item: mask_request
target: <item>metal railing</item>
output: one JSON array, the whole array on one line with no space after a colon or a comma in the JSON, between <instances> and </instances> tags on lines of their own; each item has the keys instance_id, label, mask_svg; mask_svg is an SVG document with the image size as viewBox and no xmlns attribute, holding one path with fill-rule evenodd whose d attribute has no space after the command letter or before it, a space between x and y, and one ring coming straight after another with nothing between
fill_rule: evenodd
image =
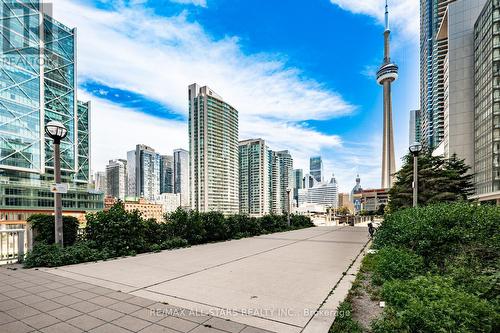
<instances>
[{"instance_id":1,"label":"metal railing","mask_svg":"<svg viewBox=\"0 0 500 333\"><path fill-rule=\"evenodd\" d=\"M12 229L8 230L0 230L0 265L18 262L22 262L24 258L25 253L26 241L26 231L23 229Z\"/></svg>"}]
</instances>

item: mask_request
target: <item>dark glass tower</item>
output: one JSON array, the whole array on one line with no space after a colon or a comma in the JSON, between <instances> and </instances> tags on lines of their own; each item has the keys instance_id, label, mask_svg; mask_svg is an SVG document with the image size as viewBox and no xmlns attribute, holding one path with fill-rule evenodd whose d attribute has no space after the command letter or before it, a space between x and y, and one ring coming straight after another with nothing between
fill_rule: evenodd
<instances>
[{"instance_id":1,"label":"dark glass tower","mask_svg":"<svg viewBox=\"0 0 500 333\"><path fill-rule=\"evenodd\" d=\"M317 182L322 182L323 180L323 164L321 156L317 156L315 157L311 157L310 160L310 175L312 175Z\"/></svg>"}]
</instances>

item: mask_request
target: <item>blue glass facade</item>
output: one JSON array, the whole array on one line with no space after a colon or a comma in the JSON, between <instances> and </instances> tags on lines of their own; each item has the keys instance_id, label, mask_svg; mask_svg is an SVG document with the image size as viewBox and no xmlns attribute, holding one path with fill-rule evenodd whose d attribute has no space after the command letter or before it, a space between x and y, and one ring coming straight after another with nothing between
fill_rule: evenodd
<instances>
[{"instance_id":1,"label":"blue glass facade","mask_svg":"<svg viewBox=\"0 0 500 333\"><path fill-rule=\"evenodd\" d=\"M44 132L44 125L53 119L64 124L68 131L66 138L61 142L61 165L63 182L68 183L70 191L63 196L63 207L68 211L85 211L103 208L103 194L88 191L88 184L90 180L90 158L89 103L77 102L76 92L75 53L75 29L70 29L40 11L41 4L35 1L0 0L0 14L2 18L0 22L0 47L2 54L0 61L0 208L2 212L0 220L10 220L10 210L46 210L53 206L53 197L48 188L53 182L53 142ZM14 214L17 221L24 214Z\"/></svg>"}]
</instances>

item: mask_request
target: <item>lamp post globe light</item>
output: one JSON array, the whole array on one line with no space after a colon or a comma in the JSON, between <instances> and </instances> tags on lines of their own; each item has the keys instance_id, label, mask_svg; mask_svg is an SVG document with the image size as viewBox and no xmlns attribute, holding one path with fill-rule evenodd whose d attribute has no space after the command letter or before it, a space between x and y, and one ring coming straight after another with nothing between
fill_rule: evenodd
<instances>
[{"instance_id":1,"label":"lamp post globe light","mask_svg":"<svg viewBox=\"0 0 500 333\"><path fill-rule=\"evenodd\" d=\"M423 147L422 147L421 143L418 142L414 142L409 148L410 153L413 155L413 164L414 168L413 173L413 207L417 207L418 203L418 156L421 152Z\"/></svg>"},{"instance_id":2,"label":"lamp post globe light","mask_svg":"<svg viewBox=\"0 0 500 333\"><path fill-rule=\"evenodd\" d=\"M286 190L287 194L287 223L289 228L291 226L290 215L291 205L290 200L290 196L291 188L287 188Z\"/></svg>"},{"instance_id":3,"label":"lamp post globe light","mask_svg":"<svg viewBox=\"0 0 500 333\"><path fill-rule=\"evenodd\" d=\"M54 175L56 185L61 183L60 150L60 144L61 140L65 138L67 134L67 130L64 125L60 122L56 121L51 121L46 124L45 128L45 132L54 142ZM56 192L54 193L55 227L55 243L63 247L63 233L62 210L62 200L61 193Z\"/></svg>"}]
</instances>

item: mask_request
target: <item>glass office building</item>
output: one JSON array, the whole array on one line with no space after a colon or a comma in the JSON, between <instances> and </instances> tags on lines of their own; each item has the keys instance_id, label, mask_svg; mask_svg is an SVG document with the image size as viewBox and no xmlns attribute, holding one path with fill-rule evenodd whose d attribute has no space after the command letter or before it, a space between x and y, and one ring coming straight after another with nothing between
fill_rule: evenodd
<instances>
[{"instance_id":1,"label":"glass office building","mask_svg":"<svg viewBox=\"0 0 500 333\"><path fill-rule=\"evenodd\" d=\"M153 202L160 193L160 184L161 156L160 154L156 153L154 149L145 145L140 144L136 145L136 149L128 152L127 154L128 174L128 183L129 191L128 196L138 198L143 198Z\"/></svg>"},{"instance_id":2,"label":"glass office building","mask_svg":"<svg viewBox=\"0 0 500 333\"><path fill-rule=\"evenodd\" d=\"M321 156L317 156L315 157L311 157L310 160L310 175L312 175L317 182L323 182L323 164Z\"/></svg>"},{"instance_id":3,"label":"glass office building","mask_svg":"<svg viewBox=\"0 0 500 333\"><path fill-rule=\"evenodd\" d=\"M182 207L190 207L190 185L189 181L190 177L189 166L190 160L188 151L183 149L174 149L174 193L179 194Z\"/></svg>"},{"instance_id":4,"label":"glass office building","mask_svg":"<svg viewBox=\"0 0 500 333\"><path fill-rule=\"evenodd\" d=\"M303 188L303 183L304 174L302 169L295 169L293 172L294 177L293 182L293 197L294 202L298 207L298 196L299 190Z\"/></svg>"},{"instance_id":5,"label":"glass office building","mask_svg":"<svg viewBox=\"0 0 500 333\"><path fill-rule=\"evenodd\" d=\"M474 153L475 155L474 170L476 197L481 200L495 200L500 201L500 0L488 0L475 25L474 36L474 69L475 91Z\"/></svg>"},{"instance_id":6,"label":"glass office building","mask_svg":"<svg viewBox=\"0 0 500 333\"><path fill-rule=\"evenodd\" d=\"M169 155L161 155L160 174L160 194L167 193L174 193L174 157Z\"/></svg>"},{"instance_id":7,"label":"glass office building","mask_svg":"<svg viewBox=\"0 0 500 333\"><path fill-rule=\"evenodd\" d=\"M53 194L48 190L53 182L53 142L44 132L44 127L47 122L54 120L63 123L69 132L61 144L61 165L63 182L69 183L69 192L63 195L63 208L66 213L82 213L103 208L103 194L87 189L90 177L89 103L77 102L76 92L75 53L75 29L68 28L41 11L41 4L33 1L18 1L0 0L0 8L2 37L0 41L2 56L0 68L0 199L1 221L24 221L32 212L49 211L53 205Z\"/></svg>"}]
</instances>

